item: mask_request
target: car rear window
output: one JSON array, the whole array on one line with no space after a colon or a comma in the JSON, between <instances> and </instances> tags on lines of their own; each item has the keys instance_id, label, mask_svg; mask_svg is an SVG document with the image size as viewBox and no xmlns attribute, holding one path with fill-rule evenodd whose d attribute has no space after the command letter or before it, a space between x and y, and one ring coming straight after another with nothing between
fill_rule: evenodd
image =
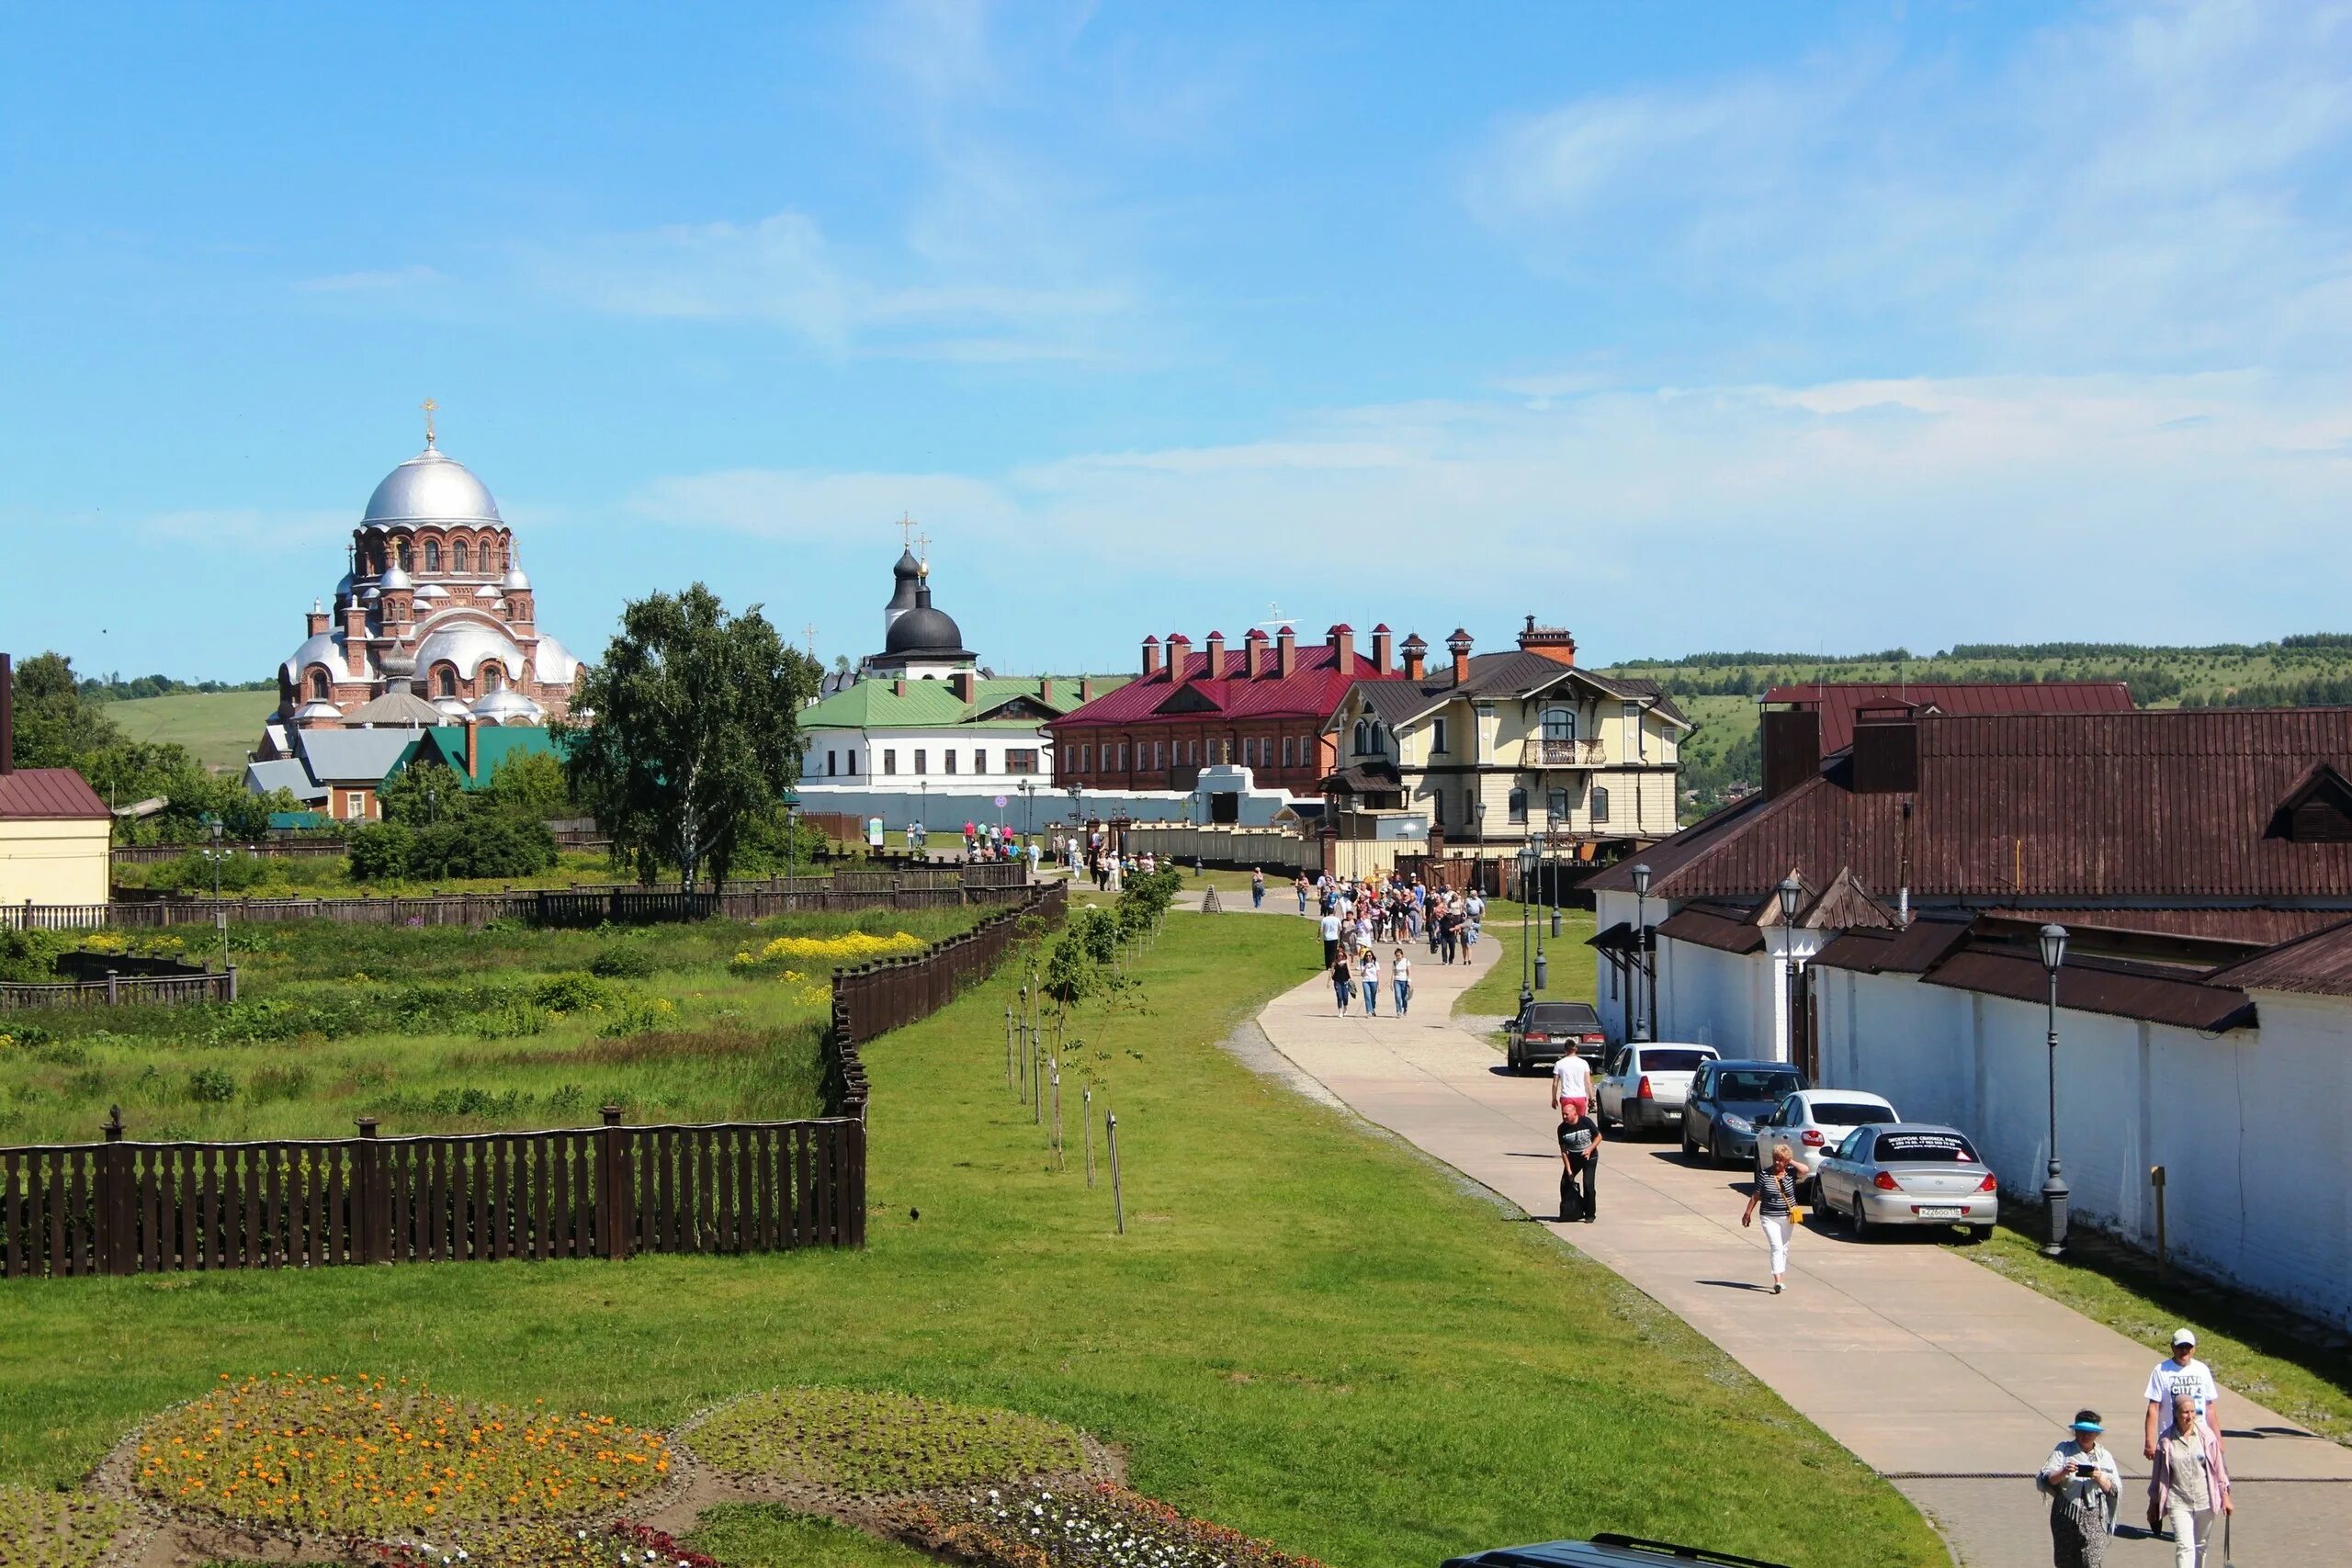
<instances>
[{"instance_id":1,"label":"car rear window","mask_svg":"<svg viewBox=\"0 0 2352 1568\"><path fill-rule=\"evenodd\" d=\"M1887 1106L1877 1102L1816 1100L1811 1103L1810 1112L1813 1122L1817 1125L1850 1127L1896 1119Z\"/></svg>"},{"instance_id":2,"label":"car rear window","mask_svg":"<svg viewBox=\"0 0 2352 1568\"><path fill-rule=\"evenodd\" d=\"M1801 1089L1801 1081L1795 1074L1758 1070L1735 1070L1722 1073L1716 1080L1715 1092L1723 1100L1753 1101L1776 1100Z\"/></svg>"},{"instance_id":3,"label":"car rear window","mask_svg":"<svg viewBox=\"0 0 2352 1568\"><path fill-rule=\"evenodd\" d=\"M1584 1004L1536 1004L1531 1008L1528 1016L1531 1024L1545 1024L1560 1028L1580 1028L1598 1025L1598 1015L1592 1008Z\"/></svg>"},{"instance_id":4,"label":"car rear window","mask_svg":"<svg viewBox=\"0 0 2352 1568\"><path fill-rule=\"evenodd\" d=\"M1956 1133L1889 1132L1878 1135L1872 1158L1878 1163L1975 1162L1977 1154L1965 1137Z\"/></svg>"},{"instance_id":5,"label":"car rear window","mask_svg":"<svg viewBox=\"0 0 2352 1568\"><path fill-rule=\"evenodd\" d=\"M1690 1049L1644 1049L1639 1055L1639 1070L1659 1072L1695 1071L1702 1063L1713 1058L1709 1053Z\"/></svg>"}]
</instances>

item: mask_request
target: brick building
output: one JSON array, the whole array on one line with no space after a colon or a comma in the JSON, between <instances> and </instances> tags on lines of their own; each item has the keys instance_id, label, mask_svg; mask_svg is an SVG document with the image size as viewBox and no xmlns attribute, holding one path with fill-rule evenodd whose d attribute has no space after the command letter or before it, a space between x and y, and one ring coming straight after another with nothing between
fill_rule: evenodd
<instances>
[{"instance_id":1,"label":"brick building","mask_svg":"<svg viewBox=\"0 0 2352 1568\"><path fill-rule=\"evenodd\" d=\"M1359 681L1420 680L1421 643L1408 639L1404 665L1396 660L1393 635L1385 625L1374 626L1367 651L1358 651L1351 626L1332 626L1322 644L1302 647L1286 625L1272 637L1252 628L1237 649L1213 630L1197 652L1184 633L1144 638L1139 677L1053 721L1055 787L1190 792L1204 767L1227 762L1250 769L1257 787L1313 798L1335 761L1327 723Z\"/></svg>"}]
</instances>

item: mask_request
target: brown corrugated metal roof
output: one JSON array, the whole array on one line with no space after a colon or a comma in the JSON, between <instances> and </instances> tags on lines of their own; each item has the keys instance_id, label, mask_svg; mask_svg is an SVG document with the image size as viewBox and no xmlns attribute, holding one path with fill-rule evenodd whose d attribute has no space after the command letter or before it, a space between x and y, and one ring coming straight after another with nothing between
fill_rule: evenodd
<instances>
[{"instance_id":1,"label":"brown corrugated metal roof","mask_svg":"<svg viewBox=\"0 0 2352 1568\"><path fill-rule=\"evenodd\" d=\"M2119 932L2139 932L2270 946L2337 924L2346 917L2344 910L2244 908L2143 908L2125 907L2003 908L1997 912L2009 919Z\"/></svg>"},{"instance_id":2,"label":"brown corrugated metal roof","mask_svg":"<svg viewBox=\"0 0 2352 1568\"><path fill-rule=\"evenodd\" d=\"M1855 716L1860 709L1904 706L1918 713L1952 716L2002 714L2075 714L2131 712L2133 706L2127 683L2121 681L2037 682L1832 682L1777 686L1760 699L1767 704L1804 704L1817 706L1821 716L1820 749L1824 757L1852 744Z\"/></svg>"},{"instance_id":3,"label":"brown corrugated metal roof","mask_svg":"<svg viewBox=\"0 0 2352 1568\"><path fill-rule=\"evenodd\" d=\"M1739 954L1759 952L1766 946L1765 931L1751 919L1742 915L1693 906L1680 909L1655 928L1661 936Z\"/></svg>"},{"instance_id":4,"label":"brown corrugated metal roof","mask_svg":"<svg viewBox=\"0 0 2352 1568\"><path fill-rule=\"evenodd\" d=\"M1587 939L1586 944L1602 952L1629 952L1637 950L1639 943L1630 922L1620 921Z\"/></svg>"},{"instance_id":5,"label":"brown corrugated metal roof","mask_svg":"<svg viewBox=\"0 0 2352 1568\"><path fill-rule=\"evenodd\" d=\"M1920 974L1928 971L1969 937L1972 922L1965 919L1921 919L1901 931L1865 928L1850 931L1831 941L1811 962L1813 966L1856 970L1867 974L1895 973Z\"/></svg>"},{"instance_id":6,"label":"brown corrugated metal roof","mask_svg":"<svg viewBox=\"0 0 2352 1568\"><path fill-rule=\"evenodd\" d=\"M2335 996L2352 996L2352 919L2340 921L2208 976L2209 984L2226 985L2247 990L2269 989Z\"/></svg>"},{"instance_id":7,"label":"brown corrugated metal roof","mask_svg":"<svg viewBox=\"0 0 2352 1568\"><path fill-rule=\"evenodd\" d=\"M0 775L0 819L110 819L111 813L106 803L74 769L23 769Z\"/></svg>"},{"instance_id":8,"label":"brown corrugated metal roof","mask_svg":"<svg viewBox=\"0 0 2352 1568\"><path fill-rule=\"evenodd\" d=\"M1848 865L1872 889L1910 888L1914 897L1994 900L2241 898L2251 902L2352 898L2352 842L2298 842L2275 834L2273 818L2296 782L2321 760L2352 768L2352 707L1950 716L1918 725L1919 785L1916 795L1854 793L1849 764L1841 761L1754 809L1729 808L1645 852L1656 897L1756 898L1793 867L1817 886ZM1593 879L1596 888L1631 890L1623 863Z\"/></svg>"},{"instance_id":9,"label":"brown corrugated metal roof","mask_svg":"<svg viewBox=\"0 0 2352 1568\"><path fill-rule=\"evenodd\" d=\"M2255 1005L2243 990L2147 965L2097 959L2076 962L2071 958L2059 971L2058 1000L2062 1008L2217 1032L2251 1026L2256 1021ZM1922 983L2004 997L2030 1003L2046 1002L2050 978L2037 955L1975 946L1973 942L1951 953L1921 977Z\"/></svg>"}]
</instances>

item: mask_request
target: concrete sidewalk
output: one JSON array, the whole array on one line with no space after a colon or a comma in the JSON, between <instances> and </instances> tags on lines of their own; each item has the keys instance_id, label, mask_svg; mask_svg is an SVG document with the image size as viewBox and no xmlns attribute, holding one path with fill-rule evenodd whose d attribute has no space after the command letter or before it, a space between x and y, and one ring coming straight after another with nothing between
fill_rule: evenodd
<instances>
[{"instance_id":1,"label":"concrete sidewalk","mask_svg":"<svg viewBox=\"0 0 2352 1568\"><path fill-rule=\"evenodd\" d=\"M1971 1261L1952 1245L1925 1235L1860 1244L1815 1221L1792 1244L1787 1294L1770 1296L1761 1234L1739 1226L1747 1183L1743 1171L1685 1167L1677 1145L1610 1139L1604 1150L1595 1224L1555 1225L1559 1168L1544 1078L1508 1076L1494 1047L1450 1020L1452 1002L1495 958L1489 947L1472 966L1415 962L1416 998L1409 1017L1337 1017L1329 984L1317 976L1268 1005L1258 1021L1274 1049L1355 1111L1511 1201L1697 1328L1816 1425L1914 1498L1970 1568L2048 1562L2047 1511L2028 1479L2081 1405L2101 1409L2128 1479L2119 1522L2136 1532L2144 1517L2141 1394L2158 1354ZM2222 1404L2238 1509L2233 1562L2237 1565L2322 1563L2352 1556L2352 1453L2232 1393ZM2110 1563L2169 1563L2172 1545L2131 1535L2113 1542Z\"/></svg>"}]
</instances>

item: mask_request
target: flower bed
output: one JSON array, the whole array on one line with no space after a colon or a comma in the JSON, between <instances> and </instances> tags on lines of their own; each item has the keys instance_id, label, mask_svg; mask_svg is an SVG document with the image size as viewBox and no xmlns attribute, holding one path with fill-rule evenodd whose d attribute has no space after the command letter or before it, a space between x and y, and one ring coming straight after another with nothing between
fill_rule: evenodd
<instances>
[{"instance_id":1,"label":"flower bed","mask_svg":"<svg viewBox=\"0 0 2352 1568\"><path fill-rule=\"evenodd\" d=\"M131 1517L124 1505L82 1493L44 1492L22 1487L0 1486L0 1563L8 1568L92 1568Z\"/></svg>"},{"instance_id":2,"label":"flower bed","mask_svg":"<svg viewBox=\"0 0 2352 1568\"><path fill-rule=\"evenodd\" d=\"M377 1550L374 1559L385 1568L725 1568L717 1559L682 1546L667 1533L639 1524L616 1523L593 1529L545 1523L459 1533L435 1540L405 1540Z\"/></svg>"},{"instance_id":3,"label":"flower bed","mask_svg":"<svg viewBox=\"0 0 2352 1568\"><path fill-rule=\"evenodd\" d=\"M663 1483L672 1465L665 1438L591 1415L461 1402L409 1382L288 1374L220 1382L210 1393L163 1416L140 1435L132 1475L138 1489L183 1512L312 1535L382 1540L461 1526L609 1517Z\"/></svg>"},{"instance_id":4,"label":"flower bed","mask_svg":"<svg viewBox=\"0 0 2352 1568\"><path fill-rule=\"evenodd\" d=\"M1075 1474L1088 1469L1087 1452L1075 1428L1041 1417L897 1393L805 1388L753 1395L721 1409L693 1431L689 1439L696 1456L718 1472L820 1485L854 1497L872 1497L1035 1476Z\"/></svg>"},{"instance_id":5,"label":"flower bed","mask_svg":"<svg viewBox=\"0 0 2352 1568\"><path fill-rule=\"evenodd\" d=\"M915 1534L988 1568L1319 1568L1319 1564L1220 1526L1191 1518L1155 1500L1106 1483L1067 1491L1035 1484L970 1494L955 1504L921 1506L910 1512L908 1523Z\"/></svg>"},{"instance_id":6,"label":"flower bed","mask_svg":"<svg viewBox=\"0 0 2352 1568\"><path fill-rule=\"evenodd\" d=\"M770 941L755 952L747 949L737 952L729 964L739 970L782 964L809 964L831 968L918 953L928 946L922 940L901 931L886 937L858 931L831 937L780 936Z\"/></svg>"}]
</instances>

